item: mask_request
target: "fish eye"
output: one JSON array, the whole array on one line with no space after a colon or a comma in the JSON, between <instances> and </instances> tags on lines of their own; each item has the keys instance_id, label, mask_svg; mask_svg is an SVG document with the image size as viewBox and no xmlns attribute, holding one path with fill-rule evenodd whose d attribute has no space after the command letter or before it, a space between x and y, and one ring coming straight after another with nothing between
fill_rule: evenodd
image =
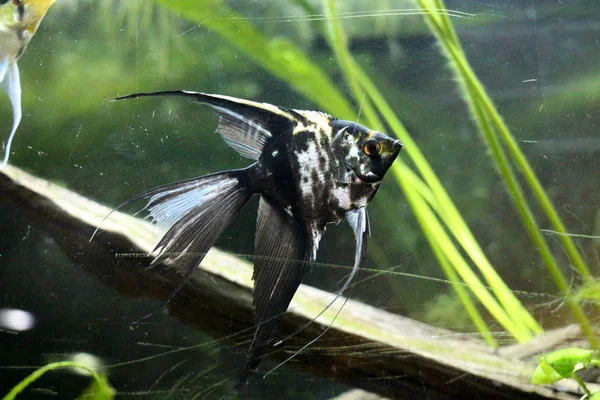
<instances>
[{"instance_id":1,"label":"fish eye","mask_svg":"<svg viewBox=\"0 0 600 400\"><path fill-rule=\"evenodd\" d=\"M382 148L381 144L378 141L374 140L369 140L364 143L363 147L363 151L367 156L372 157L376 157L380 155Z\"/></svg>"}]
</instances>

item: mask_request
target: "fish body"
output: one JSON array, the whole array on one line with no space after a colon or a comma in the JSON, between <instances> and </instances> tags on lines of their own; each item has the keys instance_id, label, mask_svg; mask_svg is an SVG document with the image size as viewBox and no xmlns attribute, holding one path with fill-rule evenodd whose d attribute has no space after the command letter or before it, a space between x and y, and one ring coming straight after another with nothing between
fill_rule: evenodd
<instances>
[{"instance_id":1,"label":"fish body","mask_svg":"<svg viewBox=\"0 0 600 400\"><path fill-rule=\"evenodd\" d=\"M46 13L55 0L0 0L0 86L8 94L13 110L13 126L5 146L5 155L0 165L0 169L7 163L10 152L11 143L21 119L21 89L19 72L17 61L22 55Z\"/></svg>"},{"instance_id":2,"label":"fish body","mask_svg":"<svg viewBox=\"0 0 600 400\"><path fill-rule=\"evenodd\" d=\"M350 210L366 207L375 194L380 184L380 180L370 181L371 177L364 174L373 167L366 165L373 162L367 157L362 164L357 152L351 151L357 148L357 141L364 141L377 134L357 124L347 121L339 121L326 114L312 111L285 110L292 125L281 132L265 147L253 169L253 184L255 193L261 193L271 199L291 217L306 222L315 236L323 231L328 223L338 223ZM344 129L348 132L342 132L336 139L334 133ZM313 258L317 257L315 246ZM356 164L356 169L347 168ZM318 245L318 240L314 240L314 246ZM381 136L382 141L386 142L385 138Z\"/></svg>"},{"instance_id":3,"label":"fish body","mask_svg":"<svg viewBox=\"0 0 600 400\"><path fill-rule=\"evenodd\" d=\"M124 203L143 198L149 199L145 209L153 221L167 230L156 247L157 254L152 264L167 262L184 268L185 277L164 304L183 286L226 227L253 194L260 195L255 242L254 281L253 302L257 324L246 364L236 386L236 390L244 386L259 366L261 358L273 344L276 329L311 262L315 260L320 239L327 225L347 219L354 231L357 244L353 271L340 293L344 290L365 258L369 228L366 207L375 195L384 176L403 146L400 142L351 121L338 120L325 113L290 109L231 97L184 91L134 94L117 99L124 99L151 96L182 96L196 102L212 106L220 116L217 130L226 142L240 154L256 161L245 169L226 171L162 186L143 193Z\"/></svg>"}]
</instances>

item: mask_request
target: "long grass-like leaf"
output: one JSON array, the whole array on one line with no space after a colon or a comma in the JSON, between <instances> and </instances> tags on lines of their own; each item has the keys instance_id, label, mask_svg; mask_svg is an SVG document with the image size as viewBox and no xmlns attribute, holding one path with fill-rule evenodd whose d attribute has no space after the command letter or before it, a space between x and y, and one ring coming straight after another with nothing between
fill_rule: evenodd
<instances>
[{"instance_id":1,"label":"long grass-like leaf","mask_svg":"<svg viewBox=\"0 0 600 400\"><path fill-rule=\"evenodd\" d=\"M407 152L416 166L426 183L431 189L439 205L436 210L466 252L481 272L505 309L510 310L510 314L513 319L521 320L524 324L528 326L532 333L538 333L542 330L530 314L523 306L509 288L497 274L464 220L426 159L376 87L372 83L367 75L356 65L355 72L364 87L384 117L386 122L411 151ZM530 335L525 335L524 339L531 337Z\"/></svg>"},{"instance_id":2,"label":"long grass-like leaf","mask_svg":"<svg viewBox=\"0 0 600 400\"><path fill-rule=\"evenodd\" d=\"M565 227L532 169L489 97L468 63L457 36L448 18L444 14L432 15L425 12L425 18L441 45L459 81L466 102L473 117L511 196L514 200L515 206L532 240L538 249L546 266L558 289L565 294L571 312L592 345L598 348L598 342L594 335L590 322L580 306L569 294L568 284L557 263L534 218L522 189L511 166L511 161L507 156L499 139L503 139L510 153L542 208L557 231L561 233L566 233ZM590 280L592 277L581 256L568 235L561 235L560 239L576 268L585 280ZM445 8L443 0L417 0L423 10Z\"/></svg>"},{"instance_id":3,"label":"long grass-like leaf","mask_svg":"<svg viewBox=\"0 0 600 400\"><path fill-rule=\"evenodd\" d=\"M514 321L504 326L520 340L526 340L532 336L530 332L537 333L542 330L535 321L497 274L487 259L451 200L444 188L413 140L368 77L345 49L338 49L334 51L338 57L342 57L345 61L340 61L341 68L347 68L345 76L352 76L351 86L356 85L355 80L359 81L363 89L373 100L379 111L396 134L410 150L409 155L431 188L438 204L438 213L479 268L505 309L504 314ZM332 18L327 23L334 26L329 28L330 34L342 35L340 22ZM332 38L331 43L334 48L345 45L345 40L338 38ZM333 0L326 0L326 12L333 14ZM496 308L493 314L501 321L506 321ZM400 183L404 182L402 175L398 175L397 169L393 169ZM456 264L459 268L469 268L467 262ZM475 293L487 298L487 294L479 290ZM427 236L428 228L422 224L422 228ZM355 96L361 92L357 89L353 89ZM464 303L466 309L471 308L468 304ZM484 305L490 304L485 300Z\"/></svg>"},{"instance_id":4,"label":"long grass-like leaf","mask_svg":"<svg viewBox=\"0 0 600 400\"><path fill-rule=\"evenodd\" d=\"M495 347L496 343L491 335L488 328L471 299L465 292L460 280L456 275L444 255L443 247L453 247L452 242L445 241L442 247L434 238L432 228L428 223L430 217L428 206L411 186L414 180L403 180L399 168L408 169L401 158L395 163L402 166L392 168L392 172L396 177L399 184L405 192L409 191L415 195L409 197L409 203L433 249L437 259L475 325L490 344ZM370 96L367 96L356 73L357 66L349 52L340 21L332 16L335 12L333 0L325 0L325 12L329 42L337 58L345 77L349 84L355 99L361 106L368 124L375 129L382 130L382 124L371 104ZM482 302L501 323L507 330L523 340L527 338L520 334L517 327L511 323L508 316L494 301L485 287L479 282L471 281L480 288L475 290L476 294ZM409 148L416 148L416 144L412 143ZM440 224L436 221L436 226Z\"/></svg>"}]
</instances>

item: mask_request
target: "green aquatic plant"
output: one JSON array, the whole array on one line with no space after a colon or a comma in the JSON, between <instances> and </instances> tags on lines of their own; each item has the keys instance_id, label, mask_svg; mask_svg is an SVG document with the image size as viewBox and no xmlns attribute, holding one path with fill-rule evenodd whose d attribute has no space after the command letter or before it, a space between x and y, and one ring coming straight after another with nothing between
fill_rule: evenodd
<instances>
[{"instance_id":1,"label":"green aquatic plant","mask_svg":"<svg viewBox=\"0 0 600 400\"><path fill-rule=\"evenodd\" d=\"M600 304L600 279L596 278L588 281L583 284L574 291L572 298L575 302L583 304L587 302L595 304Z\"/></svg>"},{"instance_id":2,"label":"green aquatic plant","mask_svg":"<svg viewBox=\"0 0 600 400\"><path fill-rule=\"evenodd\" d=\"M600 398L600 392L591 393L584 381L576 374L578 370L595 366L600 366L600 359L595 351L577 348L566 348L549 353L542 356L531 377L531 383L538 385L551 384L559 381L563 379L572 378L577 382L585 394L584 399L596 400Z\"/></svg>"},{"instance_id":3,"label":"green aquatic plant","mask_svg":"<svg viewBox=\"0 0 600 400\"><path fill-rule=\"evenodd\" d=\"M50 363L36 370L19 382L7 395L3 397L3 400L13 400L30 385L48 372L56 369L71 368L81 369L92 376L93 380L91 384L78 399L99 400L112 400L115 395L115 391L110 385L106 376L101 375L91 368L83 364L69 361L58 362Z\"/></svg>"},{"instance_id":4,"label":"green aquatic plant","mask_svg":"<svg viewBox=\"0 0 600 400\"><path fill-rule=\"evenodd\" d=\"M524 341L542 330L539 326L497 274L489 262L435 173L419 148L368 76L352 58L347 48L339 20L333 18L335 11L333 1L326 1L331 45L335 51L356 98L364 91L372 100L386 122L411 151L407 153L415 165L422 178L415 173L400 159L392 169L399 185L403 190L440 265L476 326L490 344L495 345L495 341L489 332L489 328L465 289L463 281L498 322L518 340ZM445 231L445 226L449 229L472 260L479 268L494 293L493 295L472 270L468 262ZM366 101L362 100L364 113L372 126L379 126L374 111L364 105ZM434 14L444 13L442 9L428 11Z\"/></svg>"},{"instance_id":5,"label":"green aquatic plant","mask_svg":"<svg viewBox=\"0 0 600 400\"><path fill-rule=\"evenodd\" d=\"M585 282L593 279L590 271L576 247L543 187L525 156L481 83L471 68L450 20L446 15L429 12L435 10L446 9L443 0L418 0L418 4L425 11L424 15L442 48L458 81L459 85L472 117L476 123L487 147L528 233L539 252L555 284L565 297L570 311L592 346L598 348L598 343L590 323L582 308L571 296L569 286L536 221L523 189L516 176L515 169L520 172L541 209L559 235L559 239L571 262Z\"/></svg>"}]
</instances>

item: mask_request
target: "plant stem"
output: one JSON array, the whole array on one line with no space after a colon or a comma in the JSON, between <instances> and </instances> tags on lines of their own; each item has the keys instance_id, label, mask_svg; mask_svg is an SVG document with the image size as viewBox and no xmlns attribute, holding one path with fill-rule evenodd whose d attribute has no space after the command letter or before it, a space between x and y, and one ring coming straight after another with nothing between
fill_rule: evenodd
<instances>
[{"instance_id":1,"label":"plant stem","mask_svg":"<svg viewBox=\"0 0 600 400\"><path fill-rule=\"evenodd\" d=\"M583 380L574 372L572 375L572 377L579 385L587 397L586 396L587 399L591 398L592 394Z\"/></svg>"},{"instance_id":2,"label":"plant stem","mask_svg":"<svg viewBox=\"0 0 600 400\"><path fill-rule=\"evenodd\" d=\"M325 13L327 21L327 31L330 45L333 49L345 79L348 82L354 98L360 109L359 113L364 114L369 126L373 129L381 131L383 126L379 117L373 107L370 100L366 95L360 85L355 75L352 71L352 58L348 50L347 43L343 30L339 21L333 16L335 13L335 0L325 0Z\"/></svg>"},{"instance_id":3,"label":"plant stem","mask_svg":"<svg viewBox=\"0 0 600 400\"><path fill-rule=\"evenodd\" d=\"M18 394L19 394L28 386L44 375L47 372L55 369L64 368L77 368L82 369L90 373L93 379L100 385L106 386L106 385L99 375L92 369L85 365L68 361L61 362L56 362L48 364L36 370L17 384L2 400L14 400Z\"/></svg>"}]
</instances>

